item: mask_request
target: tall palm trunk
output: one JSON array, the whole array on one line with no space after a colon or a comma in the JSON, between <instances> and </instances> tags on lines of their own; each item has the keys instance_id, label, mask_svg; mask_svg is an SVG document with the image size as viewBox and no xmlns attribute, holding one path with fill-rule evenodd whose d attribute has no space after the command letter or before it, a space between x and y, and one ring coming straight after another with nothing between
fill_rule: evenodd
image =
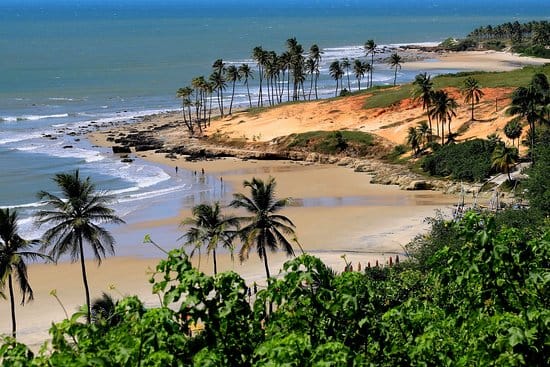
<instances>
[{"instance_id":1,"label":"tall palm trunk","mask_svg":"<svg viewBox=\"0 0 550 367\"><path fill-rule=\"evenodd\" d=\"M216 250L214 247L213 252L213 261L214 275L217 275L217 263L216 254Z\"/></svg>"},{"instance_id":2,"label":"tall palm trunk","mask_svg":"<svg viewBox=\"0 0 550 367\"><path fill-rule=\"evenodd\" d=\"M16 339L16 323L15 306L14 293L12 277L11 272L8 276L8 284L10 296L11 315L12 323L12 337Z\"/></svg>"},{"instance_id":3,"label":"tall palm trunk","mask_svg":"<svg viewBox=\"0 0 550 367\"><path fill-rule=\"evenodd\" d=\"M445 120L442 120L441 123L442 123L441 128L441 138L442 140L441 141L443 146L445 143L444 139L445 133L444 131L445 127Z\"/></svg>"},{"instance_id":4,"label":"tall palm trunk","mask_svg":"<svg viewBox=\"0 0 550 367\"><path fill-rule=\"evenodd\" d=\"M428 136L428 142L431 142L433 133L432 126L432 122L430 114L428 112L427 116L428 114L428 120L430 132Z\"/></svg>"},{"instance_id":5,"label":"tall palm trunk","mask_svg":"<svg viewBox=\"0 0 550 367\"><path fill-rule=\"evenodd\" d=\"M86 315L87 323L90 324L91 320L91 307L89 287L87 279L86 269L84 255L82 236L80 235L78 236L79 246L82 277L85 290L86 304L87 313Z\"/></svg>"},{"instance_id":6,"label":"tall palm trunk","mask_svg":"<svg viewBox=\"0 0 550 367\"><path fill-rule=\"evenodd\" d=\"M236 80L233 80L232 91L231 99L230 103L229 114L230 116L232 113L232 106L234 98L235 86Z\"/></svg>"},{"instance_id":7,"label":"tall palm trunk","mask_svg":"<svg viewBox=\"0 0 550 367\"><path fill-rule=\"evenodd\" d=\"M263 252L264 266L265 266L266 274L267 285L271 284L270 283L270 273L268 264L267 253L265 245L265 241L264 240L264 244L262 252ZM271 300L269 300L269 314L270 316L273 312L273 305Z\"/></svg>"},{"instance_id":8,"label":"tall palm trunk","mask_svg":"<svg viewBox=\"0 0 550 367\"><path fill-rule=\"evenodd\" d=\"M476 120L474 118L474 100L472 97L471 106L471 119L472 121Z\"/></svg>"},{"instance_id":9,"label":"tall palm trunk","mask_svg":"<svg viewBox=\"0 0 550 367\"><path fill-rule=\"evenodd\" d=\"M247 93L249 101L249 103L250 109L252 107L251 96L250 94L248 81L247 79L245 82L247 89Z\"/></svg>"},{"instance_id":10,"label":"tall palm trunk","mask_svg":"<svg viewBox=\"0 0 550 367\"><path fill-rule=\"evenodd\" d=\"M318 98L318 90L317 85L318 83L319 73L316 73L315 78L315 95L317 101Z\"/></svg>"}]
</instances>

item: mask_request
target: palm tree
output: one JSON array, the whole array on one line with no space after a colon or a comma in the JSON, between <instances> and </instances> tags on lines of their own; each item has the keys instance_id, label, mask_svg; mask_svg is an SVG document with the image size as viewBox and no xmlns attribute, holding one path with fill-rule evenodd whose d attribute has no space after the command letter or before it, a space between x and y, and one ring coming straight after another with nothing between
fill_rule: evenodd
<instances>
[{"instance_id":1,"label":"palm tree","mask_svg":"<svg viewBox=\"0 0 550 367\"><path fill-rule=\"evenodd\" d=\"M408 143L411 147L413 151L415 157L418 153L420 149L420 136L416 128L412 126L408 128L407 141L407 145Z\"/></svg>"},{"instance_id":2,"label":"palm tree","mask_svg":"<svg viewBox=\"0 0 550 367\"><path fill-rule=\"evenodd\" d=\"M351 64L350 60L346 57L342 59L341 64L342 69L345 70L345 75L347 76L348 90L350 93L351 91L351 87L349 75L349 70L351 66Z\"/></svg>"},{"instance_id":3,"label":"palm tree","mask_svg":"<svg viewBox=\"0 0 550 367\"><path fill-rule=\"evenodd\" d=\"M218 70L214 70L212 74L210 75L209 80L211 82L213 89L216 93L221 117L224 118L223 95L223 91L226 87L226 81L223 72Z\"/></svg>"},{"instance_id":4,"label":"palm tree","mask_svg":"<svg viewBox=\"0 0 550 367\"><path fill-rule=\"evenodd\" d=\"M434 92L432 102L432 104L428 113L431 117L437 119L441 124L441 137L442 145L445 144L445 132L444 134L445 123L449 124L448 125L448 130L450 134L451 132L450 126L452 118L456 116L457 102L452 98L443 90L438 91Z\"/></svg>"},{"instance_id":5,"label":"palm tree","mask_svg":"<svg viewBox=\"0 0 550 367\"><path fill-rule=\"evenodd\" d=\"M42 259L51 260L48 256L28 250L39 241L28 241L21 238L18 233L18 214L16 210L10 211L10 208L0 209L0 289L4 289L7 281L11 310L12 332L12 337L16 338L16 321L15 306L14 279L19 287L22 296L21 305L24 305L26 301L33 301L33 292L29 282L25 260L27 259L31 260Z\"/></svg>"},{"instance_id":6,"label":"palm tree","mask_svg":"<svg viewBox=\"0 0 550 367\"><path fill-rule=\"evenodd\" d=\"M417 74L413 83L414 88L412 94L414 99L422 102L422 107L424 111L428 111L432 103L433 97L433 83L430 76L425 73ZM432 130L432 123L430 114L428 112L428 122L430 130ZM439 128L437 124L437 135L439 135Z\"/></svg>"},{"instance_id":7,"label":"palm tree","mask_svg":"<svg viewBox=\"0 0 550 367\"><path fill-rule=\"evenodd\" d=\"M505 125L504 130L506 137L512 140L512 144L514 144L514 140L517 139L518 143L518 148L517 148L519 151L519 142L522 132L523 128L518 118L514 118Z\"/></svg>"},{"instance_id":8,"label":"palm tree","mask_svg":"<svg viewBox=\"0 0 550 367\"><path fill-rule=\"evenodd\" d=\"M266 53L261 46L258 46L253 49L253 59L257 62L259 75L259 88L258 103L258 107L263 106L263 93L262 89L263 75L263 68L265 63Z\"/></svg>"},{"instance_id":9,"label":"palm tree","mask_svg":"<svg viewBox=\"0 0 550 367\"><path fill-rule=\"evenodd\" d=\"M320 62L322 59L322 52L321 52L319 47L317 44L313 44L310 48L309 57L314 60L315 64L315 78L314 82L315 94L316 99L318 99L318 97L317 84L320 72L319 70Z\"/></svg>"},{"instance_id":10,"label":"palm tree","mask_svg":"<svg viewBox=\"0 0 550 367\"><path fill-rule=\"evenodd\" d=\"M402 65L402 58L397 53L393 53L390 57L390 67L394 69L395 70L394 75L394 86L396 85L396 81L397 71L400 70L401 70Z\"/></svg>"},{"instance_id":11,"label":"palm tree","mask_svg":"<svg viewBox=\"0 0 550 367\"><path fill-rule=\"evenodd\" d=\"M431 129L426 121L421 121L418 125L416 129L418 133L420 140L421 145L422 143L422 149L425 149L426 145L426 144L430 142L432 133Z\"/></svg>"},{"instance_id":12,"label":"palm tree","mask_svg":"<svg viewBox=\"0 0 550 367\"><path fill-rule=\"evenodd\" d=\"M291 198L275 199L275 192L276 183L274 178L270 177L267 183L260 179L254 178L250 181L244 181L244 187L250 188L250 198L241 193L234 194L234 198L230 206L236 208L243 208L252 215L248 217L239 218L240 223L245 225L239 231L240 238L242 242L242 246L239 254L241 262L249 257L250 250L255 246L261 260L263 259L267 278L269 281L270 275L267 254L267 250L275 251L280 247L285 251L287 255L295 255L291 242L299 245L295 234L293 222L287 217L276 213L290 204ZM288 235L292 236L290 241L285 237Z\"/></svg>"},{"instance_id":13,"label":"palm tree","mask_svg":"<svg viewBox=\"0 0 550 367\"><path fill-rule=\"evenodd\" d=\"M193 93L193 89L191 87L187 86L186 87L180 88L177 90L176 97L182 99L182 114L184 121L184 123L191 134L193 134L193 124L191 120L191 118L190 117L188 122L188 120L185 111L186 108L190 108L192 104L190 98L191 94Z\"/></svg>"},{"instance_id":14,"label":"palm tree","mask_svg":"<svg viewBox=\"0 0 550 367\"><path fill-rule=\"evenodd\" d=\"M355 76L358 82L358 89L360 92L361 88L361 80L364 76L366 71L366 66L367 64L358 59L356 59L355 58L353 67Z\"/></svg>"},{"instance_id":15,"label":"palm tree","mask_svg":"<svg viewBox=\"0 0 550 367\"><path fill-rule=\"evenodd\" d=\"M332 78L336 81L336 85L335 96L338 96L338 92L339 82L343 75L343 71L341 67L340 63L337 59L330 64L329 69L329 73Z\"/></svg>"},{"instance_id":16,"label":"palm tree","mask_svg":"<svg viewBox=\"0 0 550 367\"><path fill-rule=\"evenodd\" d=\"M244 84L246 85L248 98L249 100L249 106L252 107L252 105L249 87L248 81L249 79L253 79L253 73L248 64L243 63L239 68L238 70L240 77L240 79L244 79Z\"/></svg>"},{"instance_id":17,"label":"palm tree","mask_svg":"<svg viewBox=\"0 0 550 367\"><path fill-rule=\"evenodd\" d=\"M512 181L510 173L510 169L517 161L519 157L517 149L514 147L508 147L503 144L498 144L495 148L492 155L492 167L498 170L507 174L509 181Z\"/></svg>"},{"instance_id":18,"label":"palm tree","mask_svg":"<svg viewBox=\"0 0 550 367\"><path fill-rule=\"evenodd\" d=\"M310 100L313 89L313 84L316 72L316 67L315 60L310 57L308 57L305 62L305 69L307 74L310 74L310 86L308 96L308 100Z\"/></svg>"},{"instance_id":19,"label":"palm tree","mask_svg":"<svg viewBox=\"0 0 550 367\"><path fill-rule=\"evenodd\" d=\"M469 77L464 80L464 84L461 90L461 92L464 97L464 103L471 103L471 120L475 122L474 113L475 104L479 103L480 98L484 95L483 91L480 88L479 83L474 77Z\"/></svg>"},{"instance_id":20,"label":"palm tree","mask_svg":"<svg viewBox=\"0 0 550 367\"><path fill-rule=\"evenodd\" d=\"M372 87L373 83L373 79L374 61L374 57L376 52L376 48L377 46L373 39L369 40L364 44L364 48L368 57L369 53L371 55L370 72L370 83L369 87Z\"/></svg>"},{"instance_id":21,"label":"palm tree","mask_svg":"<svg viewBox=\"0 0 550 367\"><path fill-rule=\"evenodd\" d=\"M231 82L232 82L232 93L230 102L229 115L233 114L232 113L232 106L234 98L235 86L237 80L240 80L240 75L237 67L233 65L230 65L226 70L227 80Z\"/></svg>"},{"instance_id":22,"label":"palm tree","mask_svg":"<svg viewBox=\"0 0 550 367\"><path fill-rule=\"evenodd\" d=\"M530 128L530 147L531 155L533 155L536 135L535 131L536 123L544 121L544 107L542 104L544 97L542 93L532 84L527 87L519 87L513 92L511 105L507 111L510 115L516 115L527 120ZM533 163L535 157L531 156Z\"/></svg>"},{"instance_id":23,"label":"palm tree","mask_svg":"<svg viewBox=\"0 0 550 367\"><path fill-rule=\"evenodd\" d=\"M114 326L120 323L122 319L120 315L117 314L116 309L118 302L114 300L112 296L104 292L103 292L101 297L97 298L92 301L91 312L91 322L95 324L104 323L110 326Z\"/></svg>"},{"instance_id":24,"label":"palm tree","mask_svg":"<svg viewBox=\"0 0 550 367\"><path fill-rule=\"evenodd\" d=\"M182 237L186 237L186 243L200 249L203 245L206 246L207 254L212 253L214 275L217 275L217 265L216 250L219 244L232 250L232 244L238 222L235 217L228 217L221 214L219 201L211 205L205 204L200 204L192 208L193 217L187 218L182 221L181 225L188 228L186 232Z\"/></svg>"},{"instance_id":25,"label":"palm tree","mask_svg":"<svg viewBox=\"0 0 550 367\"><path fill-rule=\"evenodd\" d=\"M62 193L62 197L43 191L38 192L38 196L48 208L37 213L37 222L39 226L46 224L54 225L43 234L43 241L42 250L51 247L49 255L57 260L62 254L69 253L72 261L80 260L83 282L85 291L87 312L87 322L90 323L91 313L90 295L86 271L84 247L85 242L89 244L94 255L99 264L106 253L113 254L115 241L110 232L98 225L108 223L117 224L124 223L108 205L113 202L113 197L103 192L98 192L89 177L83 180L80 176L78 169L71 173L60 173L55 175L53 179Z\"/></svg>"}]
</instances>

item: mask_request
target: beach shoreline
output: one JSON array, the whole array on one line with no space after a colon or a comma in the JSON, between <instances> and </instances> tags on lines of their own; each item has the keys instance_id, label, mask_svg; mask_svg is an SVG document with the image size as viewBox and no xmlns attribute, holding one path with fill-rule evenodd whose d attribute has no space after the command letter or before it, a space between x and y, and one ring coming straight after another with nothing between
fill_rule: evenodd
<instances>
[{"instance_id":1,"label":"beach shoreline","mask_svg":"<svg viewBox=\"0 0 550 367\"><path fill-rule=\"evenodd\" d=\"M313 164L304 162L243 160L228 158L213 160L187 161L185 157L171 158L162 153L146 152L135 152L134 157L162 165L168 171L174 172L175 167L200 174L204 171L216 177L218 183L242 192L242 182L255 176L265 178L272 176L278 180L278 196L290 196L311 204L290 207L282 213L293 219L297 226L298 238L306 251L320 258L339 272L345 264L342 254L355 265L361 263L364 267L368 262L385 264L390 256L403 255L403 245L428 228L423 218L433 216L441 209L449 213L451 207L457 200L455 196L432 191L406 192L394 186L372 185L368 174L356 172L349 168L335 165ZM70 314L84 301L78 264L64 263L57 265L32 264L29 268L30 279L35 291L35 302L17 308L19 340L36 349L47 337L47 330L51 324L65 318L64 312L50 293L54 288ZM152 294L148 276L161 256L153 258L117 257L106 259L98 269L91 260L89 278L94 299L104 292L123 295L136 294L150 307L159 299ZM456 55L443 55L440 62L427 61L416 63L405 63L404 67L414 68L419 71L442 68L451 65L462 66L466 70L475 70L493 63L496 69L507 67L500 64L519 61L505 53L499 60L496 53L471 54L473 62L469 63ZM141 122L110 127L105 126L99 131L88 136L91 143L107 148L114 145L107 140L110 133L120 133L140 126L147 127L161 125L178 118L178 112L148 116ZM244 264L232 263L229 254L222 254L218 262L220 269L237 271L248 282L262 282L264 278L263 264L254 253ZM190 215L190 206L181 205L181 209L176 217L159 220L153 218L132 224L129 230L146 234L147 228L169 226L176 228L180 220ZM267 141L273 135L311 129L312 124L292 128L281 123L276 129L266 124L260 132L246 130L246 134L262 134L261 140ZM274 254L270 259L271 272L276 275L286 259L282 254ZM4 317L0 324L0 329L6 334L10 329L8 319ZM200 269L210 272L210 262L203 259ZM213 125L212 131L224 124L236 121L220 120ZM0 312L6 313L9 305L5 302L0 305ZM181 137L180 133L165 138L176 140ZM523 59L538 65L542 61L534 59ZM249 123L244 123L239 127L244 133ZM240 124L233 124L237 132ZM227 192L226 199L231 197L231 192ZM333 130L340 125L333 124ZM326 201L337 203L327 205Z\"/></svg>"}]
</instances>

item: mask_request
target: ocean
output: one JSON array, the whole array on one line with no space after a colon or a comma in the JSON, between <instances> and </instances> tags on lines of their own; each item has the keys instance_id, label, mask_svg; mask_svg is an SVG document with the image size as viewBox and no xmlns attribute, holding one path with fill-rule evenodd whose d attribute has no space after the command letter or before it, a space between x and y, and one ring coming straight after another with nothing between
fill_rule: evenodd
<instances>
[{"instance_id":1,"label":"ocean","mask_svg":"<svg viewBox=\"0 0 550 367\"><path fill-rule=\"evenodd\" d=\"M321 96L332 96L335 84L328 76L328 66L334 59L364 57L362 46L367 39L374 39L379 46L418 43L435 44L449 37L463 37L475 27L506 22L548 19L550 3L546 1L527 0L516 6L516 1L405 1L391 0L378 2L325 0L235 1L50 0L3 0L0 6L0 207L17 207L22 216L21 231L26 238L40 237L41 229L35 228L32 216L39 206L35 195L40 189L55 192L56 188L51 179L55 173L80 169L83 175L91 176L98 188L108 190L117 196L116 210L129 224L150 218L174 217L184 204L190 206L205 200L219 199L226 194L215 186L216 178L208 175L199 181L192 172L181 170L177 175L170 169L138 160L130 164L120 162L108 150L92 146L82 134L102 124L125 121L130 123L140 116L179 109L176 89L189 84L193 76L210 75L212 62L220 58L229 64L253 63L251 53L255 45L282 53L287 38L296 37L306 50L316 42L323 50L320 85ZM122 255L146 255L147 251L138 246L144 236L115 228L115 235L126 238L118 242L137 243L118 251ZM374 84L390 84L393 80L393 72L387 65L375 64ZM235 105L245 105L247 100L245 86L237 84ZM413 73L399 72L397 82L409 82L415 77ZM253 96L257 95L257 78L250 83ZM171 228L169 232L175 242L178 235L177 229ZM432 74L445 73L453 70L435 70ZM166 236L166 229L159 229L157 234Z\"/></svg>"}]
</instances>

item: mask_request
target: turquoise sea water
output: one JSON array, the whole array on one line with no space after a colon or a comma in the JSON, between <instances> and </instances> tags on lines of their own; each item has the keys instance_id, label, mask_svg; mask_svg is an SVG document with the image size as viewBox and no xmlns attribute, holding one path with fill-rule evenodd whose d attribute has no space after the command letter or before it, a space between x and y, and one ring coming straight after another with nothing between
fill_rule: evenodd
<instances>
[{"instance_id":1,"label":"turquoise sea water","mask_svg":"<svg viewBox=\"0 0 550 367\"><path fill-rule=\"evenodd\" d=\"M192 205L194 199L215 198L221 195L212 176L199 181L188 171L176 175L172 171L140 161L130 165L117 162L107 151L92 146L80 135L93 121L101 123L130 120L135 116L176 109L179 105L174 92L196 76L209 74L214 60L221 58L228 63L251 62L251 49L257 45L282 52L286 38L295 37L307 49L315 42L324 50L321 83L322 94L328 96L333 92L333 82L326 76L328 64L338 57L363 57L362 44L372 38L380 45L407 43L439 42L448 37L462 37L475 27L503 22L549 19L550 3L546 1L523 1L517 6L515 1L381 1L371 4L364 1L313 0L295 1L124 1L118 0L44 1L3 0L0 4L0 173L0 207L18 206L24 217L22 228L28 235L39 235L40 231L33 227L30 216L36 207L35 193L40 189L55 190L50 179L54 173L79 168L94 179L100 188L113 190L120 199L117 209L129 222L162 215L175 215L182 202ZM375 66L375 81L379 84L390 83L393 73L383 65ZM245 103L244 87L239 86L236 93L237 103ZM412 81L413 73L399 73L398 82ZM44 138L45 133L54 136L55 140Z\"/></svg>"}]
</instances>

